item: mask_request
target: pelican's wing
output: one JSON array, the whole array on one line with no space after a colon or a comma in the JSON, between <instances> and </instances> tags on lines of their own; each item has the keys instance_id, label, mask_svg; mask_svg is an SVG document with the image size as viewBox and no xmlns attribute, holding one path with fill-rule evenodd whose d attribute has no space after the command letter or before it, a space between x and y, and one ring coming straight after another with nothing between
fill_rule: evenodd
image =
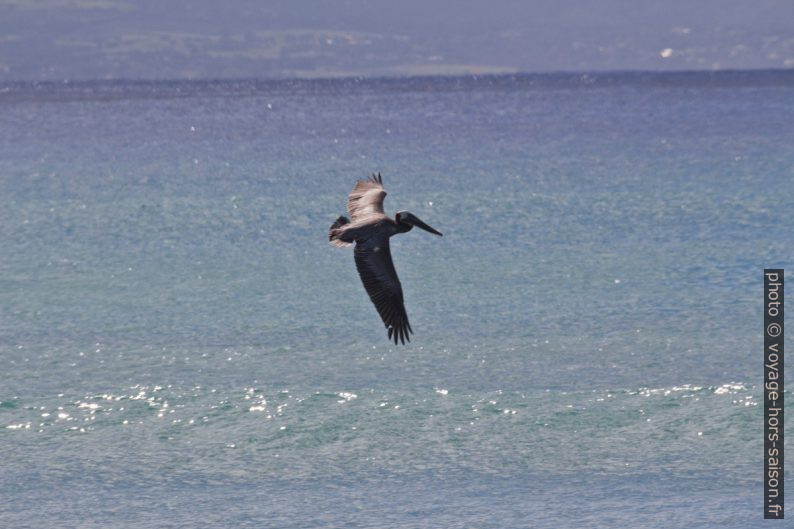
<instances>
[{"instance_id":1,"label":"pelican's wing","mask_svg":"<svg viewBox=\"0 0 794 529\"><path fill-rule=\"evenodd\" d=\"M393 340L396 345L398 339L404 344L412 332L405 309L401 285L395 270L390 252L388 237L382 237L376 242L371 239L363 243L357 243L354 252L356 267L368 294L388 330L388 338Z\"/></svg>"},{"instance_id":2,"label":"pelican's wing","mask_svg":"<svg viewBox=\"0 0 794 529\"><path fill-rule=\"evenodd\" d=\"M380 173L371 175L367 180L358 180L349 195L348 202L348 211L353 222L371 214L384 214L383 201L387 193L383 189L382 179Z\"/></svg>"}]
</instances>

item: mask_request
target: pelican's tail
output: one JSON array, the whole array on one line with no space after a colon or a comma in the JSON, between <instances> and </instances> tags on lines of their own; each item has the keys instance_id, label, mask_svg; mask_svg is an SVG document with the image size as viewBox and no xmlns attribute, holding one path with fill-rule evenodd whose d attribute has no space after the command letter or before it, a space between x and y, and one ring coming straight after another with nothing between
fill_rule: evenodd
<instances>
[{"instance_id":1,"label":"pelican's tail","mask_svg":"<svg viewBox=\"0 0 794 529\"><path fill-rule=\"evenodd\" d=\"M346 216L341 216L329 227L329 240L332 245L339 247L346 247L351 245L351 243L341 240L340 236L343 231L341 227L351 222Z\"/></svg>"}]
</instances>

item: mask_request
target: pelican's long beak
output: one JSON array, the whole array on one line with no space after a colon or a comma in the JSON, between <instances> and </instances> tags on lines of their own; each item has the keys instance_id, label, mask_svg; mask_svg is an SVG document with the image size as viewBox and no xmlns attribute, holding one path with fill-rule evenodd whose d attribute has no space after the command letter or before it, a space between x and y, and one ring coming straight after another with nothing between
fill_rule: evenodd
<instances>
[{"instance_id":1,"label":"pelican's long beak","mask_svg":"<svg viewBox=\"0 0 794 529\"><path fill-rule=\"evenodd\" d=\"M418 218L412 214L412 224L426 231L437 235L442 237L442 233L436 230L422 221Z\"/></svg>"}]
</instances>

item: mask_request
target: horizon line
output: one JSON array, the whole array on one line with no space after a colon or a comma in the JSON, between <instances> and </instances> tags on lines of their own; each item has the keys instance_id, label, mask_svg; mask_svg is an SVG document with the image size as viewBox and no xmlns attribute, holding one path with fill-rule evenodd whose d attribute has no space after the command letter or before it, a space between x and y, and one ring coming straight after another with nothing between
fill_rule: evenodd
<instances>
[{"instance_id":1,"label":"horizon line","mask_svg":"<svg viewBox=\"0 0 794 529\"><path fill-rule=\"evenodd\" d=\"M661 70L627 69L589 70L560 70L475 73L396 75L381 74L375 75L363 75L292 76L234 77L198 77L194 78L170 77L135 78L116 77L112 78L16 79L0 79L0 85L33 85L40 84L52 85L118 83L218 83L241 82L289 82L350 81L358 82L373 81L387 81L437 79L465 79L469 80L526 77L581 76L598 77L636 75L669 76L698 74L703 75L772 74L794 74L794 68L774 68L691 69Z\"/></svg>"}]
</instances>

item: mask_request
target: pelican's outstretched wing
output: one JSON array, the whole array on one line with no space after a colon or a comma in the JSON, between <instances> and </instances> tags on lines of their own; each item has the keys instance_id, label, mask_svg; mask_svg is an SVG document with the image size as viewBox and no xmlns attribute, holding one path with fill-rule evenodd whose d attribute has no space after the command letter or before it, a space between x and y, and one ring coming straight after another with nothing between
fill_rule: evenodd
<instances>
[{"instance_id":1,"label":"pelican's outstretched wing","mask_svg":"<svg viewBox=\"0 0 794 529\"><path fill-rule=\"evenodd\" d=\"M410 341L409 334L412 332L405 309L401 285L395 270L390 252L388 237L379 237L357 243L354 252L356 267L368 294L388 330L388 338L393 340L396 345L399 339L404 345L406 340Z\"/></svg>"},{"instance_id":2,"label":"pelican's outstretched wing","mask_svg":"<svg viewBox=\"0 0 794 529\"><path fill-rule=\"evenodd\" d=\"M348 202L348 211L353 222L372 214L384 214L383 201L387 193L383 189L382 178L380 173L371 175L367 180L358 180L349 195Z\"/></svg>"}]
</instances>

